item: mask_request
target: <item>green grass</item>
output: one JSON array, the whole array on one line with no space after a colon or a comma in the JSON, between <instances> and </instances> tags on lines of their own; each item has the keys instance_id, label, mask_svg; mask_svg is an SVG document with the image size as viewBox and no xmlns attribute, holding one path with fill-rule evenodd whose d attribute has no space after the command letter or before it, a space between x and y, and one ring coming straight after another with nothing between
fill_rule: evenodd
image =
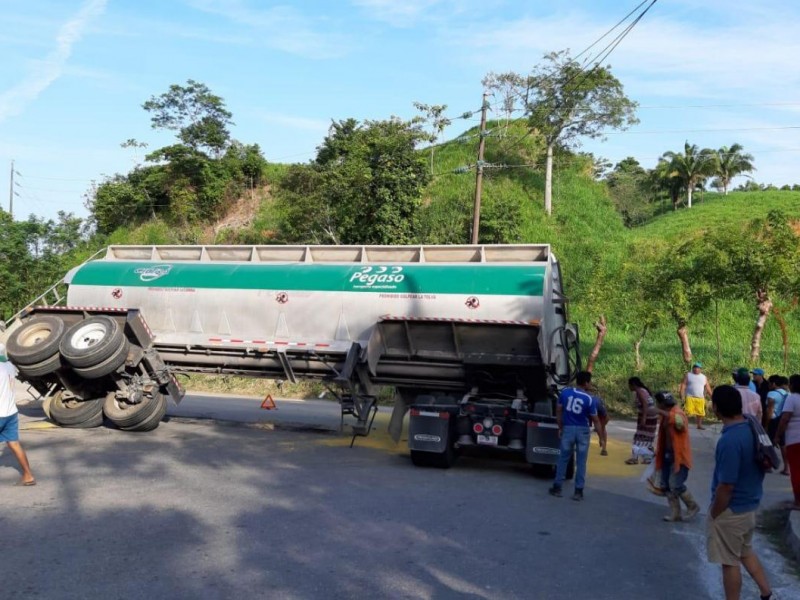
<instances>
[{"instance_id":1,"label":"green grass","mask_svg":"<svg viewBox=\"0 0 800 600\"><path fill-rule=\"evenodd\" d=\"M765 217L770 210L781 210L791 219L800 219L800 192L790 191L770 191L768 192L732 192L727 196L715 193L708 193L698 202L694 202L691 210L683 208L677 211L667 213L640 227L631 230L633 236L638 238L655 237L672 240L686 236L685 232L722 227L729 223L737 223Z\"/></svg>"}]
</instances>

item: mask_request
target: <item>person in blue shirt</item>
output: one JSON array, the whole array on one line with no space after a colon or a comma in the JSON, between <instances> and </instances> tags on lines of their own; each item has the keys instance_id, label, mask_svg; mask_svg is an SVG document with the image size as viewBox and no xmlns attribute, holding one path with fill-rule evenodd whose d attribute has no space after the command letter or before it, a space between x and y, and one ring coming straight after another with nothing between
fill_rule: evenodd
<instances>
[{"instance_id":1,"label":"person in blue shirt","mask_svg":"<svg viewBox=\"0 0 800 600\"><path fill-rule=\"evenodd\" d=\"M576 456L575 485L573 500L579 501L583 499L587 461L591 437L590 430L591 422L598 431L602 428L598 418L597 406L590 392L591 386L591 372L582 371L577 374L575 387L565 388L560 394L556 411L560 441L560 453L555 480L549 491L552 496L561 497L563 484L568 464L574 452Z\"/></svg>"},{"instance_id":2,"label":"person in blue shirt","mask_svg":"<svg viewBox=\"0 0 800 600\"><path fill-rule=\"evenodd\" d=\"M722 385L713 390L712 403L715 414L723 421L723 429L715 449L715 464L711 488L712 498L707 525L707 555L710 562L721 565L726 600L736 600L740 598L742 583L741 566L742 564L758 586L762 600L769 600L773 597L770 585L762 566L752 546L752 540L756 524L756 512L762 496L764 474L755 459L755 441L753 432L742 412L742 397L738 390L732 386Z\"/></svg>"}]
</instances>

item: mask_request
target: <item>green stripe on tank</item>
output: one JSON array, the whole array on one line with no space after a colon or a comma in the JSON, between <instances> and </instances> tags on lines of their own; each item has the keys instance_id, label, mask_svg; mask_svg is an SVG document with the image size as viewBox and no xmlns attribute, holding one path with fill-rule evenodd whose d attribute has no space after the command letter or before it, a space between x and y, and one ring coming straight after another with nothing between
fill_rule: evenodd
<instances>
[{"instance_id":1,"label":"green stripe on tank","mask_svg":"<svg viewBox=\"0 0 800 600\"><path fill-rule=\"evenodd\" d=\"M72 285L135 287L227 289L258 290L396 293L513 295L542 296L546 267L539 265L512 266L480 265L430 265L412 264L395 265L271 264L243 264L239 263L219 264L119 261L92 261L79 268L72 279Z\"/></svg>"}]
</instances>

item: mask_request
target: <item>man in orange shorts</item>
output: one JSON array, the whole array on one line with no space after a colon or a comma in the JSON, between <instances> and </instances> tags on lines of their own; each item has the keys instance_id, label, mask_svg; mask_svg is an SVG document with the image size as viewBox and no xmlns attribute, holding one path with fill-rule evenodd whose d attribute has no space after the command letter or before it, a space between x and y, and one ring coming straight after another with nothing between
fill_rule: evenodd
<instances>
[{"instance_id":1,"label":"man in orange shorts","mask_svg":"<svg viewBox=\"0 0 800 600\"><path fill-rule=\"evenodd\" d=\"M688 417L696 417L697 429L705 429L702 424L706 411L706 397L711 398L712 390L707 378L702 372L702 364L696 361L692 366L691 372L686 373L680 387L680 396L684 403L685 412Z\"/></svg>"}]
</instances>

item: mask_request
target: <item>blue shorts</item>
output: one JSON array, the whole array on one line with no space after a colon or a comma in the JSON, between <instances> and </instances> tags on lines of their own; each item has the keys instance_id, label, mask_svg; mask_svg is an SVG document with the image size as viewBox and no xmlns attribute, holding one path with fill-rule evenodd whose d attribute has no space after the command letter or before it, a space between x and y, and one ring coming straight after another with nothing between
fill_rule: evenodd
<instances>
[{"instance_id":1,"label":"blue shorts","mask_svg":"<svg viewBox=\"0 0 800 600\"><path fill-rule=\"evenodd\" d=\"M1 418L0 419L0 442L15 442L19 441L19 425L18 412L10 416Z\"/></svg>"}]
</instances>

